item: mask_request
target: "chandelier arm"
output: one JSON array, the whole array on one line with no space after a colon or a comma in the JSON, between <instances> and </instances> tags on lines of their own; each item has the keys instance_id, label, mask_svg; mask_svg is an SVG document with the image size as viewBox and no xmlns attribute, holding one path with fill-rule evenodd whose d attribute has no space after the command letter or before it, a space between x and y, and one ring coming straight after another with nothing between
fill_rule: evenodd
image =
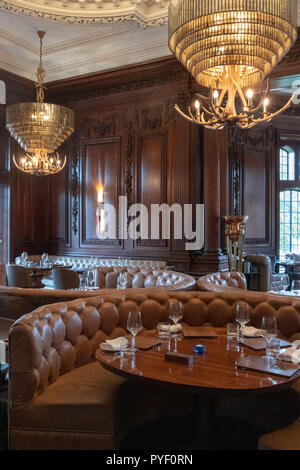
<instances>
[{"instance_id":1,"label":"chandelier arm","mask_svg":"<svg viewBox=\"0 0 300 470\"><path fill-rule=\"evenodd\" d=\"M188 106L188 111L191 118L197 122L198 122L197 118L195 118L194 114L193 114L190 106Z\"/></svg>"},{"instance_id":2,"label":"chandelier arm","mask_svg":"<svg viewBox=\"0 0 300 470\"><path fill-rule=\"evenodd\" d=\"M211 97L206 97L198 93L195 93L195 96L199 98L200 100L204 101L209 102L210 98Z\"/></svg>"},{"instance_id":3,"label":"chandelier arm","mask_svg":"<svg viewBox=\"0 0 300 470\"><path fill-rule=\"evenodd\" d=\"M202 109L206 112L205 113L213 117L217 117L216 116L213 112L209 111L206 107L202 105Z\"/></svg>"},{"instance_id":4,"label":"chandelier arm","mask_svg":"<svg viewBox=\"0 0 300 470\"><path fill-rule=\"evenodd\" d=\"M220 109L221 107L221 105L223 101L228 90L226 89L228 88L224 88L224 90L223 88L219 99L220 105Z\"/></svg>"},{"instance_id":5,"label":"chandelier arm","mask_svg":"<svg viewBox=\"0 0 300 470\"><path fill-rule=\"evenodd\" d=\"M274 113L272 113L265 117L260 119L254 119L254 121L252 121L256 124L268 121L269 120L271 120L275 117L283 112L290 107L291 104L294 97L294 93L292 96L286 104L285 106L284 106L276 112Z\"/></svg>"},{"instance_id":6,"label":"chandelier arm","mask_svg":"<svg viewBox=\"0 0 300 470\"><path fill-rule=\"evenodd\" d=\"M182 111L181 110L178 106L179 105L175 104L175 110L183 117L189 121L195 123L195 122L198 123L198 121L194 120L196 119L190 117Z\"/></svg>"},{"instance_id":7,"label":"chandelier arm","mask_svg":"<svg viewBox=\"0 0 300 470\"><path fill-rule=\"evenodd\" d=\"M267 87L264 93L264 97L266 97L270 90L270 82L268 77L266 81L267 83Z\"/></svg>"},{"instance_id":8,"label":"chandelier arm","mask_svg":"<svg viewBox=\"0 0 300 470\"><path fill-rule=\"evenodd\" d=\"M247 108L248 106L248 104L245 97L243 90L242 90L240 82L239 82L234 78L232 78L232 80L234 84L235 85L239 95L242 101L244 108Z\"/></svg>"}]
</instances>

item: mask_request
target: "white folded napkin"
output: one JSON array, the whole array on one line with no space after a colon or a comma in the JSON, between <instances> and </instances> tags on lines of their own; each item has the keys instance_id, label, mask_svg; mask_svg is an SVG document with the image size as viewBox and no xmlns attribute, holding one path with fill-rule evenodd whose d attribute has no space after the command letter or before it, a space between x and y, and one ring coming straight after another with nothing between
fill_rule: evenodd
<instances>
[{"instance_id":1,"label":"white folded napkin","mask_svg":"<svg viewBox=\"0 0 300 470\"><path fill-rule=\"evenodd\" d=\"M181 331L182 329L182 328L181 324L176 324L178 325L173 324L171 325L160 325L161 331L169 331L170 329L170 333L177 333Z\"/></svg>"},{"instance_id":2,"label":"white folded napkin","mask_svg":"<svg viewBox=\"0 0 300 470\"><path fill-rule=\"evenodd\" d=\"M111 340L106 340L106 342L105 343L101 343L100 346L103 350L110 351L119 351L122 349L127 347L128 345L128 341L127 339L123 337L121 337Z\"/></svg>"},{"instance_id":3,"label":"white folded napkin","mask_svg":"<svg viewBox=\"0 0 300 470\"><path fill-rule=\"evenodd\" d=\"M243 331L243 335L247 337L260 337L261 335L261 330L256 328L252 326L244 326Z\"/></svg>"},{"instance_id":4,"label":"white folded napkin","mask_svg":"<svg viewBox=\"0 0 300 470\"><path fill-rule=\"evenodd\" d=\"M298 349L294 347L291 347L284 350L280 353L278 357L279 359L284 361L289 362L296 364L300 364L300 349Z\"/></svg>"}]
</instances>

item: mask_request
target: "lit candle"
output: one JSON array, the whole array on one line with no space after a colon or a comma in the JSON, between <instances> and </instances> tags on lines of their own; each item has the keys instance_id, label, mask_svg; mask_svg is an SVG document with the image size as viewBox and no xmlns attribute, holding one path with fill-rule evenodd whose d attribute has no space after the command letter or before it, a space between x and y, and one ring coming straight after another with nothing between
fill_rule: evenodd
<instances>
[{"instance_id":1,"label":"lit candle","mask_svg":"<svg viewBox=\"0 0 300 470\"><path fill-rule=\"evenodd\" d=\"M265 115L269 113L268 112L267 108L270 102L271 101L267 98L266 97L263 103L264 107L264 113Z\"/></svg>"},{"instance_id":2,"label":"lit candle","mask_svg":"<svg viewBox=\"0 0 300 470\"><path fill-rule=\"evenodd\" d=\"M253 94L253 90L249 89L248 89L247 93L248 103L248 107L251 108L252 104Z\"/></svg>"},{"instance_id":3,"label":"lit candle","mask_svg":"<svg viewBox=\"0 0 300 470\"><path fill-rule=\"evenodd\" d=\"M98 204L102 204L104 201L104 196L103 187L101 186L98 191Z\"/></svg>"},{"instance_id":4,"label":"lit candle","mask_svg":"<svg viewBox=\"0 0 300 470\"><path fill-rule=\"evenodd\" d=\"M195 102L196 114L197 118L200 118L200 103L197 99Z\"/></svg>"},{"instance_id":5,"label":"lit candle","mask_svg":"<svg viewBox=\"0 0 300 470\"><path fill-rule=\"evenodd\" d=\"M213 95L214 103L217 107L218 106L218 102L219 94L217 90L214 90Z\"/></svg>"}]
</instances>

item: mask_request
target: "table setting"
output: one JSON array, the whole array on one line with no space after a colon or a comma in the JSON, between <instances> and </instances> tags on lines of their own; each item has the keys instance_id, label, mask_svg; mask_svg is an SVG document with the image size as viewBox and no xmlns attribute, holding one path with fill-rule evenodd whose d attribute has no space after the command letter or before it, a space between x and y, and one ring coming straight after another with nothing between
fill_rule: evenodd
<instances>
[{"instance_id":1,"label":"table setting","mask_svg":"<svg viewBox=\"0 0 300 470\"><path fill-rule=\"evenodd\" d=\"M108 339L100 346L95 356L103 366L116 373L129 378L134 373L131 369L132 359L141 377L160 382L165 381L187 387L219 390L241 390L249 392L259 389L265 390L285 388L300 375L300 340L291 343L277 337L276 317L262 316L260 329L250 325L250 310L248 305L243 303L237 305L235 309L236 322L227 324L225 328L218 328L207 325L193 327L180 322L183 317L182 303L175 299L169 303L169 322L158 322L156 332L143 329L141 312L135 311L129 312L126 329L131 335L113 339ZM149 348L143 347L138 343L150 339ZM235 343L235 348L227 347ZM255 344L250 342L260 342Z\"/></svg>"}]
</instances>

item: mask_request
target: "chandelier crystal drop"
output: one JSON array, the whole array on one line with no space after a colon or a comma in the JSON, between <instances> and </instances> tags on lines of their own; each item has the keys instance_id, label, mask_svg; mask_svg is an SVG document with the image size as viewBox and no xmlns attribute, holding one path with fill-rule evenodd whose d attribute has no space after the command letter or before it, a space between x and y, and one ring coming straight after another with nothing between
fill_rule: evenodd
<instances>
[{"instance_id":1,"label":"chandelier crystal drop","mask_svg":"<svg viewBox=\"0 0 300 470\"><path fill-rule=\"evenodd\" d=\"M251 88L262 82L293 45L297 37L297 0L171 0L169 8L169 45L170 49L202 87L210 88L209 96L196 95L194 105L189 107L187 115L176 104L175 109L188 120L211 129L221 129L227 124L236 124L242 128L250 128L260 123L269 121L289 107L292 101L293 95L283 108L273 113L269 111L270 100L268 82L264 90L255 93Z\"/></svg>"},{"instance_id":2,"label":"chandelier crystal drop","mask_svg":"<svg viewBox=\"0 0 300 470\"><path fill-rule=\"evenodd\" d=\"M32 103L19 103L9 106L6 111L6 127L11 135L27 153L17 161L13 154L13 161L17 168L23 172L36 175L49 175L58 173L66 166L66 155L62 160L56 150L74 131L74 113L71 109L55 104L44 103L44 93L45 87L44 83L45 73L42 62L42 41L45 33L39 30L38 35L40 39L40 63L36 73L37 77L36 87L37 97L37 101Z\"/></svg>"}]
</instances>

